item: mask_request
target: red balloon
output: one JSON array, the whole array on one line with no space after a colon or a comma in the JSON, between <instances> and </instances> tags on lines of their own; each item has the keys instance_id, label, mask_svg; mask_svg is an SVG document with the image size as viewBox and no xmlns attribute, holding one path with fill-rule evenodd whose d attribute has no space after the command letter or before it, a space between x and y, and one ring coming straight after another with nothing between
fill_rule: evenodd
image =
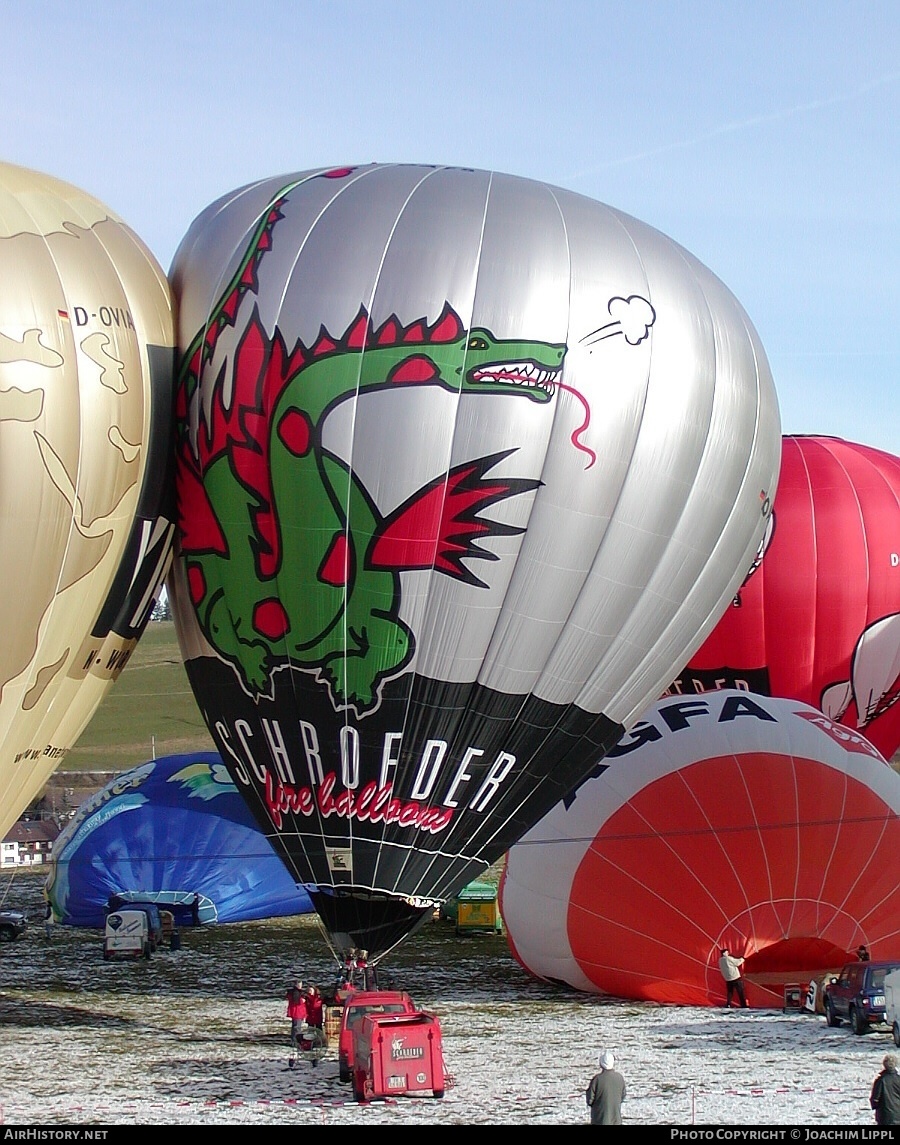
<instances>
[{"instance_id":1,"label":"red balloon","mask_svg":"<svg viewBox=\"0 0 900 1145\"><path fill-rule=\"evenodd\" d=\"M818 708L834 720L863 733L888 760L900 749L900 556L900 458L874 448L825 436L784 436L781 473L764 550L725 614L666 694L692 694L723 687L736 687L767 695L796 699Z\"/></svg>"},{"instance_id":2,"label":"red balloon","mask_svg":"<svg viewBox=\"0 0 900 1145\"><path fill-rule=\"evenodd\" d=\"M864 736L831 721L816 708L794 701L724 688L704 695L661 699L598 765L597 771L510 848L501 882L500 905L511 950L521 965L535 976L590 993L684 1005L722 1005L726 996L717 958L722 945L743 958L750 1007L781 1005L788 984L804 984L851 960L859 943L868 944L874 959L900 959L900 888L896 876L896 856L900 851L900 778Z\"/></svg>"}]
</instances>

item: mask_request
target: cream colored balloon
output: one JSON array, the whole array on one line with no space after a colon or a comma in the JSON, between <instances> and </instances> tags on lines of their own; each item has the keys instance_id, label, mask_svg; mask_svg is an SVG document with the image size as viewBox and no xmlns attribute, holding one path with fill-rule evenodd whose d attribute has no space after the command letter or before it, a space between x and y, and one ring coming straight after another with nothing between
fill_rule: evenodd
<instances>
[{"instance_id":1,"label":"cream colored balloon","mask_svg":"<svg viewBox=\"0 0 900 1145\"><path fill-rule=\"evenodd\" d=\"M124 221L89 194L50 176L0 163L0 567L4 588L0 601L0 834L5 833L43 786L78 737L123 666L140 631L170 551L166 483L173 352L173 315L167 277L149 250Z\"/></svg>"}]
</instances>

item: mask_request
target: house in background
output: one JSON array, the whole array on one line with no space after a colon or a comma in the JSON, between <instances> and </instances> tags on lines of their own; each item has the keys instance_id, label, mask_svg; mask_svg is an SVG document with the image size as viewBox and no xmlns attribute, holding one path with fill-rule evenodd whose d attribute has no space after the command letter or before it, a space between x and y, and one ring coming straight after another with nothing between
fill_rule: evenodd
<instances>
[{"instance_id":1,"label":"house in background","mask_svg":"<svg viewBox=\"0 0 900 1145\"><path fill-rule=\"evenodd\" d=\"M0 844L0 868L31 866L39 866L50 862L53 846L60 832L60 828L54 820L49 818L20 819L12 827Z\"/></svg>"}]
</instances>

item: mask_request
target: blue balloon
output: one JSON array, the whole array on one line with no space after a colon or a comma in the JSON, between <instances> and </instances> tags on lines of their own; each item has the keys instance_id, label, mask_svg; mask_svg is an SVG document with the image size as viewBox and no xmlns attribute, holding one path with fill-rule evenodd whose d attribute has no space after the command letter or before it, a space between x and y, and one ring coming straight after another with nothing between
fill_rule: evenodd
<instances>
[{"instance_id":1,"label":"blue balloon","mask_svg":"<svg viewBox=\"0 0 900 1145\"><path fill-rule=\"evenodd\" d=\"M258 826L216 751L162 757L120 774L81 805L56 842L45 890L57 922L80 927L103 927L111 898L115 907L131 901L152 901L173 912L176 925L235 922L314 912L310 896L293 878Z\"/></svg>"}]
</instances>

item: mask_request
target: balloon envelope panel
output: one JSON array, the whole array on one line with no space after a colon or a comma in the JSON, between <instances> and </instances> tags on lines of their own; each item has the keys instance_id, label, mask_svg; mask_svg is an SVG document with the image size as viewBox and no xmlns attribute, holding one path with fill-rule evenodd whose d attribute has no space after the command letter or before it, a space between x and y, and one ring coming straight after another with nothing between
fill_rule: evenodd
<instances>
[{"instance_id":1,"label":"balloon envelope panel","mask_svg":"<svg viewBox=\"0 0 900 1145\"><path fill-rule=\"evenodd\" d=\"M668 698L655 705L598 767L598 771L511 848L501 883L501 907L511 947L521 964L533 974L588 992L691 1005L722 1004L725 992L716 961L721 945L744 957L750 1005L782 1005L785 984L801 982L852 959L857 946L865 941L875 958L900 958L900 891L896 885L894 856L900 839L900 778L863 736L837 724L809 705L726 689L698 697Z\"/></svg>"},{"instance_id":2,"label":"balloon envelope panel","mask_svg":"<svg viewBox=\"0 0 900 1145\"><path fill-rule=\"evenodd\" d=\"M717 625L675 682L673 690L684 694L722 686L746 686L764 694L798 699L819 708L836 721L862 732L888 760L900 749L900 483L900 457L867 446L830 437L786 436L771 531L760 560Z\"/></svg>"},{"instance_id":3,"label":"balloon envelope panel","mask_svg":"<svg viewBox=\"0 0 900 1145\"><path fill-rule=\"evenodd\" d=\"M376 952L404 935L426 908L473 880L576 782L663 689L719 617L761 541L781 460L778 409L765 356L746 314L716 276L659 232L603 205L548 185L491 172L409 165L304 172L242 188L209 207L188 230L170 271L180 313L176 419L179 538L169 591L189 678L225 762L298 880L318 886L316 905L334 933Z\"/></svg>"},{"instance_id":4,"label":"balloon envelope panel","mask_svg":"<svg viewBox=\"0 0 900 1145\"><path fill-rule=\"evenodd\" d=\"M190 925L192 897L199 895L199 921L225 923L312 912L312 902L304 889L296 886L283 864L256 825L244 799L237 792L217 752L162 757L121 774L80 806L56 843L46 889L58 921L75 926L103 927L110 896L126 901L154 901L174 912L178 924Z\"/></svg>"},{"instance_id":5,"label":"balloon envelope panel","mask_svg":"<svg viewBox=\"0 0 900 1145\"><path fill-rule=\"evenodd\" d=\"M75 741L125 664L146 623L170 563L173 532L170 445L174 336L169 284L154 257L122 220L85 192L45 175L0 163L0 486L4 507L0 528L0 560L5 588L0 600L0 832L5 832L34 797Z\"/></svg>"}]
</instances>

